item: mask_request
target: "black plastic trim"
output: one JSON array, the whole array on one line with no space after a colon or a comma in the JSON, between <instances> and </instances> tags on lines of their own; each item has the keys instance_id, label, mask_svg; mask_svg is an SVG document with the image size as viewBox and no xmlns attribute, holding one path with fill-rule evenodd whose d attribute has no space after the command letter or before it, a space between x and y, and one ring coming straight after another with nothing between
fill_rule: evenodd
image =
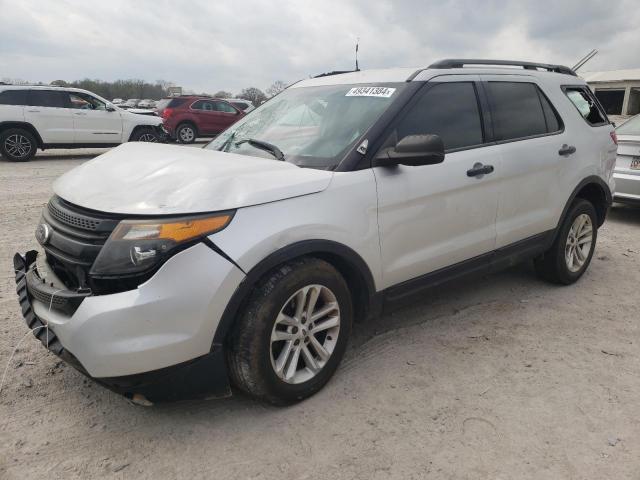
<instances>
[{"instance_id":1,"label":"black plastic trim","mask_svg":"<svg viewBox=\"0 0 640 480\"><path fill-rule=\"evenodd\" d=\"M613 197L609 187L600 176L593 175L585 178L575 187L568 199L563 210L557 225L555 232L559 232L561 226L573 202L578 195L580 191L589 185L593 184L598 186L603 192L605 197L606 207L607 211L613 202ZM606 218L606 209L603 218L599 218L599 227L603 224Z\"/></svg>"},{"instance_id":2,"label":"black plastic trim","mask_svg":"<svg viewBox=\"0 0 640 480\"><path fill-rule=\"evenodd\" d=\"M116 143L52 143L42 144L42 149L58 149L62 148L67 149L90 148L108 148L117 146L121 144L121 141Z\"/></svg>"},{"instance_id":3,"label":"black plastic trim","mask_svg":"<svg viewBox=\"0 0 640 480\"><path fill-rule=\"evenodd\" d=\"M533 258L549 249L553 242L555 230L548 231L515 243L435 271L387 288L383 292L385 303L395 303L421 291L456 279L465 276L477 274L486 274L502 270L528 259Z\"/></svg>"},{"instance_id":4,"label":"black plastic trim","mask_svg":"<svg viewBox=\"0 0 640 480\"><path fill-rule=\"evenodd\" d=\"M366 263L354 250L339 243L327 240L306 240L289 245L269 255L249 271L230 299L220 320L212 344L224 344L228 333L232 326L245 301L251 293L259 279L272 269L290 260L307 255L316 255L329 254L336 255L357 271L364 280L366 290L367 310L374 310L375 306L371 303L376 291L373 276Z\"/></svg>"}]
</instances>

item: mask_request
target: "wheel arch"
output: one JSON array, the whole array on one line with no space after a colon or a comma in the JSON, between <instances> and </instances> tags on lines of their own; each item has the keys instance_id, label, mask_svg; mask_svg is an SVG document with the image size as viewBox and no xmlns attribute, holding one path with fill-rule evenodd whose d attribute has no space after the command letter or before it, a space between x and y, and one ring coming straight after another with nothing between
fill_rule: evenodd
<instances>
[{"instance_id":1,"label":"wheel arch","mask_svg":"<svg viewBox=\"0 0 640 480\"><path fill-rule=\"evenodd\" d=\"M0 122L0 134L4 131L11 128L21 128L29 131L35 138L37 142L37 147L43 149L44 145L42 138L35 127L31 124L27 122L19 121L6 121L4 122Z\"/></svg>"},{"instance_id":2,"label":"wheel arch","mask_svg":"<svg viewBox=\"0 0 640 480\"><path fill-rule=\"evenodd\" d=\"M329 263L336 268L345 279L352 295L355 319L360 320L366 318L369 313L377 308L375 284L372 273L366 263L359 254L349 247L334 241L324 240L304 240L285 247L272 253L251 269L236 290L227 305L214 335L213 345L220 345L225 343L235 321L238 315L244 307L256 283L269 272L283 264L301 257L313 257L321 259Z\"/></svg>"},{"instance_id":3,"label":"wheel arch","mask_svg":"<svg viewBox=\"0 0 640 480\"><path fill-rule=\"evenodd\" d=\"M145 130L150 129L148 130L153 130L157 127L152 126L154 125L139 124L132 129L128 139L129 143L133 139L136 134L137 133L141 130Z\"/></svg>"},{"instance_id":4,"label":"wheel arch","mask_svg":"<svg viewBox=\"0 0 640 480\"><path fill-rule=\"evenodd\" d=\"M556 236L564 221L571 205L576 198L581 198L591 202L596 210L599 228L605 221L608 209L612 203L612 194L606 182L599 176L594 175L585 178L575 187L565 205L556 228Z\"/></svg>"}]
</instances>

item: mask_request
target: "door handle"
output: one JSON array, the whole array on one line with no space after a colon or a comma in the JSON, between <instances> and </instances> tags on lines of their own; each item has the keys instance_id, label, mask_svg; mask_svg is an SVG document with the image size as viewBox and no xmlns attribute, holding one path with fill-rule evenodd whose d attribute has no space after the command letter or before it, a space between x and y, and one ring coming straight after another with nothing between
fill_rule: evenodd
<instances>
[{"instance_id":1,"label":"door handle","mask_svg":"<svg viewBox=\"0 0 640 480\"><path fill-rule=\"evenodd\" d=\"M40 110L28 110L29 113L40 113Z\"/></svg>"},{"instance_id":2,"label":"door handle","mask_svg":"<svg viewBox=\"0 0 640 480\"><path fill-rule=\"evenodd\" d=\"M558 152L559 156L568 156L576 152L576 147L574 146L570 146L564 143Z\"/></svg>"},{"instance_id":3,"label":"door handle","mask_svg":"<svg viewBox=\"0 0 640 480\"><path fill-rule=\"evenodd\" d=\"M467 176L472 177L480 176L494 172L494 167L491 165L484 165L478 162L474 164L473 168L467 170Z\"/></svg>"},{"instance_id":4,"label":"door handle","mask_svg":"<svg viewBox=\"0 0 640 480\"><path fill-rule=\"evenodd\" d=\"M75 115L84 116L85 116L88 114L84 112L74 112Z\"/></svg>"}]
</instances>

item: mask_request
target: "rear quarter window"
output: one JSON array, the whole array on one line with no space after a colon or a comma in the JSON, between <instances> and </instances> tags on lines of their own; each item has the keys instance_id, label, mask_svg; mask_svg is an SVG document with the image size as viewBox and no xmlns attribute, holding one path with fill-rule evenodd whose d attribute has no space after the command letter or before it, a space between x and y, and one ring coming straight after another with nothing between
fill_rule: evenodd
<instances>
[{"instance_id":1,"label":"rear quarter window","mask_svg":"<svg viewBox=\"0 0 640 480\"><path fill-rule=\"evenodd\" d=\"M584 120L591 126L600 126L608 124L609 120L604 111L595 97L587 87L582 86L570 87L563 87L564 92L566 95L576 108Z\"/></svg>"},{"instance_id":2,"label":"rear quarter window","mask_svg":"<svg viewBox=\"0 0 640 480\"><path fill-rule=\"evenodd\" d=\"M27 94L27 90L7 90L0 92L0 105L9 105L20 106L26 105Z\"/></svg>"}]
</instances>

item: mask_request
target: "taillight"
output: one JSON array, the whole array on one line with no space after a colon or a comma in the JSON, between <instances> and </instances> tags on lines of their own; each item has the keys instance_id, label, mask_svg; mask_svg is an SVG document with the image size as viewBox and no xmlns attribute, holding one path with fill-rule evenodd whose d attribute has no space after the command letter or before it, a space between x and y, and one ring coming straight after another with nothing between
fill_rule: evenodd
<instances>
[{"instance_id":1,"label":"taillight","mask_svg":"<svg viewBox=\"0 0 640 480\"><path fill-rule=\"evenodd\" d=\"M614 144L618 145L618 140L617 135L615 131L616 130L610 132L610 134L611 138L614 143Z\"/></svg>"},{"instance_id":2,"label":"taillight","mask_svg":"<svg viewBox=\"0 0 640 480\"><path fill-rule=\"evenodd\" d=\"M162 118L166 120L167 119L173 114L173 109L169 108L166 108L162 111L161 116Z\"/></svg>"}]
</instances>

